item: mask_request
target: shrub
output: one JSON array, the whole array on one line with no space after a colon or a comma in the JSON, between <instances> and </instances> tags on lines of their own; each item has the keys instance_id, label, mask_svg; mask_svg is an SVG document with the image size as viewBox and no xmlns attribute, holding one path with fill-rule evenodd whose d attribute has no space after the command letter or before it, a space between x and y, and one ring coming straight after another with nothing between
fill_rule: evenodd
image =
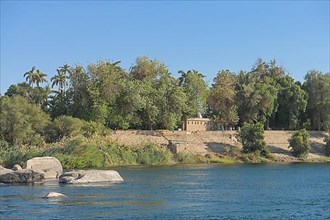
<instances>
[{"instance_id":1,"label":"shrub","mask_svg":"<svg viewBox=\"0 0 330 220\"><path fill-rule=\"evenodd\" d=\"M86 137L90 137L96 134L100 134L103 135L107 134L109 130L102 124L97 122L92 121L90 122L85 121L82 127L82 131L84 136Z\"/></svg>"},{"instance_id":2,"label":"shrub","mask_svg":"<svg viewBox=\"0 0 330 220\"><path fill-rule=\"evenodd\" d=\"M309 153L310 149L310 136L308 132L304 129L302 129L294 133L288 141L289 141L289 148L291 148L292 153L294 156L303 158L304 157Z\"/></svg>"},{"instance_id":3,"label":"shrub","mask_svg":"<svg viewBox=\"0 0 330 220\"><path fill-rule=\"evenodd\" d=\"M147 145L141 148L137 148L137 161L139 164L146 165L148 165L169 164L174 163L173 156L172 158L172 153L167 149L161 147L155 144L147 144Z\"/></svg>"},{"instance_id":4,"label":"shrub","mask_svg":"<svg viewBox=\"0 0 330 220\"><path fill-rule=\"evenodd\" d=\"M62 165L65 169L82 168L100 168L104 167L105 163L105 156L100 147L91 141L89 141L85 138L80 136L72 139L68 141L61 147L56 147L48 149L44 152L44 156L53 156L57 158L61 161Z\"/></svg>"},{"instance_id":5,"label":"shrub","mask_svg":"<svg viewBox=\"0 0 330 220\"><path fill-rule=\"evenodd\" d=\"M64 137L72 137L77 136L77 135L82 133L82 128L84 124L84 122L80 119L69 116L60 116L54 120L52 124L50 124L47 128L47 132L48 140L51 141L56 141L61 139Z\"/></svg>"},{"instance_id":6,"label":"shrub","mask_svg":"<svg viewBox=\"0 0 330 220\"><path fill-rule=\"evenodd\" d=\"M325 142L325 154L326 156L330 156L330 135L326 136L324 140Z\"/></svg>"},{"instance_id":7,"label":"shrub","mask_svg":"<svg viewBox=\"0 0 330 220\"><path fill-rule=\"evenodd\" d=\"M107 134L109 130L101 124L96 122L89 122L76 118L69 116L61 116L57 118L54 121L46 127L46 131L47 141L52 142L58 141L65 137L68 138L75 137L80 135L84 135L86 137L90 137L96 134L106 135Z\"/></svg>"},{"instance_id":8,"label":"shrub","mask_svg":"<svg viewBox=\"0 0 330 220\"><path fill-rule=\"evenodd\" d=\"M253 124L245 123L244 124L239 134L239 138L243 146L243 152L246 153L257 153L263 156L269 157L270 153L270 152L266 146L266 142L264 140L264 132L263 125L260 123Z\"/></svg>"},{"instance_id":9,"label":"shrub","mask_svg":"<svg viewBox=\"0 0 330 220\"><path fill-rule=\"evenodd\" d=\"M199 157L195 155L190 152L186 151L182 151L180 152L176 155L176 159L178 163L187 164L193 164L200 163L202 162Z\"/></svg>"},{"instance_id":10,"label":"shrub","mask_svg":"<svg viewBox=\"0 0 330 220\"><path fill-rule=\"evenodd\" d=\"M14 146L10 146L6 141L0 140L0 164L6 167L12 168L15 164L19 164L24 167L24 163L28 160L34 157L42 156L43 150L37 147L27 147L21 146L23 147Z\"/></svg>"},{"instance_id":11,"label":"shrub","mask_svg":"<svg viewBox=\"0 0 330 220\"><path fill-rule=\"evenodd\" d=\"M37 106L37 105L29 103L24 97L18 96L14 96L10 97L4 96L0 98L0 138L8 142L9 144L14 145L26 144L29 145L38 145L43 143L43 136L44 130L46 126L50 121L50 117Z\"/></svg>"}]
</instances>

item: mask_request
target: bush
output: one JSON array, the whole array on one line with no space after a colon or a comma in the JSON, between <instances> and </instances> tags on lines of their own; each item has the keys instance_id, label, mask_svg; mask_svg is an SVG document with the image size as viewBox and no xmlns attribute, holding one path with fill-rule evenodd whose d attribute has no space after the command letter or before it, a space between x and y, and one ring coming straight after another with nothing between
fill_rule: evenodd
<instances>
[{"instance_id":1,"label":"bush","mask_svg":"<svg viewBox=\"0 0 330 220\"><path fill-rule=\"evenodd\" d=\"M47 138L49 142L61 140L64 137L72 137L77 136L77 135L82 133L82 128L84 124L84 122L78 118L74 118L70 116L60 116L53 121L53 123L48 126L46 130Z\"/></svg>"},{"instance_id":2,"label":"bush","mask_svg":"<svg viewBox=\"0 0 330 220\"><path fill-rule=\"evenodd\" d=\"M105 156L101 149L97 144L87 140L86 138L80 136L70 140L61 147L56 147L48 149L44 152L44 156L53 156L60 160L64 169L83 168L103 168L105 164Z\"/></svg>"},{"instance_id":3,"label":"bush","mask_svg":"<svg viewBox=\"0 0 330 220\"><path fill-rule=\"evenodd\" d=\"M147 145L141 148L137 148L137 160L138 164L147 165L148 165L169 164L174 163L173 157L171 152L167 149L157 146L159 145L153 144L147 144Z\"/></svg>"},{"instance_id":4,"label":"bush","mask_svg":"<svg viewBox=\"0 0 330 220\"><path fill-rule=\"evenodd\" d=\"M182 151L180 152L176 155L176 159L178 163L185 164L191 164L202 163L206 161L207 159L205 158L204 160L200 157L191 153L191 152L186 151Z\"/></svg>"},{"instance_id":5,"label":"bush","mask_svg":"<svg viewBox=\"0 0 330 220\"><path fill-rule=\"evenodd\" d=\"M82 126L83 135L86 137L90 137L96 134L104 135L108 134L109 129L106 128L103 124L92 121L90 122L84 121L83 128Z\"/></svg>"},{"instance_id":6,"label":"bush","mask_svg":"<svg viewBox=\"0 0 330 220\"><path fill-rule=\"evenodd\" d=\"M173 155L169 150L154 144L148 144L142 147L133 147L122 145L107 139L106 137L94 136L88 139L82 136L64 140L60 143L54 143L52 148L47 149L44 153L44 156L54 156L60 160L64 169L83 168L106 168L111 166L126 165L149 165L170 164L174 164Z\"/></svg>"},{"instance_id":7,"label":"bush","mask_svg":"<svg viewBox=\"0 0 330 220\"><path fill-rule=\"evenodd\" d=\"M264 132L263 125L260 123L253 124L245 123L244 124L239 134L239 138L243 146L243 152L246 153L254 153L258 152L259 155L259 152L261 156L265 156L268 157L270 156L270 152L268 148L266 147L266 143L264 140Z\"/></svg>"},{"instance_id":8,"label":"bush","mask_svg":"<svg viewBox=\"0 0 330 220\"><path fill-rule=\"evenodd\" d=\"M291 148L292 154L297 157L303 158L304 157L309 154L310 148L310 136L308 132L304 129L302 129L294 133L288 141L289 141L289 148Z\"/></svg>"},{"instance_id":9,"label":"bush","mask_svg":"<svg viewBox=\"0 0 330 220\"><path fill-rule=\"evenodd\" d=\"M90 137L96 134L106 135L107 134L109 130L101 124L96 122L89 122L76 118L69 116L61 116L57 118L54 121L46 127L46 131L47 141L49 142L53 142L61 140L63 138L68 138L75 137L81 135L85 136L86 137Z\"/></svg>"},{"instance_id":10,"label":"bush","mask_svg":"<svg viewBox=\"0 0 330 220\"><path fill-rule=\"evenodd\" d=\"M325 154L326 156L330 156L330 135L326 136L324 140L325 142Z\"/></svg>"},{"instance_id":11,"label":"bush","mask_svg":"<svg viewBox=\"0 0 330 220\"><path fill-rule=\"evenodd\" d=\"M34 157L42 156L43 150L37 147L27 147L21 146L23 147L14 146L10 146L6 141L0 140L0 164L6 167L10 168L17 164L24 166L24 163L28 160Z\"/></svg>"},{"instance_id":12,"label":"bush","mask_svg":"<svg viewBox=\"0 0 330 220\"><path fill-rule=\"evenodd\" d=\"M19 145L23 144L32 145L37 145L42 144L44 140L43 137L44 130L46 126L50 121L50 117L38 107L34 104L29 103L24 97L18 96L14 96L10 97L4 96L0 98L0 138L6 141L11 145Z\"/></svg>"}]
</instances>

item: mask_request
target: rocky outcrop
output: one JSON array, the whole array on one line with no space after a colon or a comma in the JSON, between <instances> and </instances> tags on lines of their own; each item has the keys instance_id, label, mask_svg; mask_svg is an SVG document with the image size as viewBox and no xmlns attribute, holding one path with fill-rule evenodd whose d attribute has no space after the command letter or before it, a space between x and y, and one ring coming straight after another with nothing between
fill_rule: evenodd
<instances>
[{"instance_id":1,"label":"rocky outcrop","mask_svg":"<svg viewBox=\"0 0 330 220\"><path fill-rule=\"evenodd\" d=\"M48 199L49 198L58 198L67 197L67 196L61 193L53 192L52 192L48 193L48 194L43 197Z\"/></svg>"},{"instance_id":2,"label":"rocky outcrop","mask_svg":"<svg viewBox=\"0 0 330 220\"><path fill-rule=\"evenodd\" d=\"M22 170L22 168L19 164L15 164L12 169L14 171Z\"/></svg>"},{"instance_id":3,"label":"rocky outcrop","mask_svg":"<svg viewBox=\"0 0 330 220\"><path fill-rule=\"evenodd\" d=\"M26 168L29 169L36 171L41 171L45 172L45 178L48 179L56 179L62 174L63 170L62 166L59 160L54 157L36 157L27 161L27 163Z\"/></svg>"},{"instance_id":4,"label":"rocky outcrop","mask_svg":"<svg viewBox=\"0 0 330 220\"><path fill-rule=\"evenodd\" d=\"M79 171L72 171L63 173L59 178L59 183L71 184L82 183L88 183L109 182L119 182L123 181L123 179L117 171L111 170L83 170Z\"/></svg>"},{"instance_id":5,"label":"rocky outcrop","mask_svg":"<svg viewBox=\"0 0 330 220\"><path fill-rule=\"evenodd\" d=\"M14 171L10 169L8 169L0 165L0 176L7 173L12 172Z\"/></svg>"},{"instance_id":6,"label":"rocky outcrop","mask_svg":"<svg viewBox=\"0 0 330 220\"><path fill-rule=\"evenodd\" d=\"M45 174L41 171L42 172L37 172L30 169L24 169L16 171L15 171L1 167L0 168L0 182L5 183L29 183L42 182Z\"/></svg>"}]
</instances>

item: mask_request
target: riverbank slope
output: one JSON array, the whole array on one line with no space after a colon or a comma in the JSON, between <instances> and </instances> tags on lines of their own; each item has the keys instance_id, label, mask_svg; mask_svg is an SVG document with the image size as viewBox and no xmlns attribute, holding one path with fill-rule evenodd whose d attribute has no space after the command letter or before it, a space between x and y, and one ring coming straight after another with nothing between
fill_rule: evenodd
<instances>
[{"instance_id":1,"label":"riverbank slope","mask_svg":"<svg viewBox=\"0 0 330 220\"><path fill-rule=\"evenodd\" d=\"M110 135L111 139L121 144L132 146L142 146L143 144L152 143L167 147L175 154L185 151L195 154L203 155L215 153L221 155L226 153L231 148L236 147L240 149L242 146L235 137L237 135L237 131L200 131L196 132L176 131L150 131L130 130L113 131ZM293 157L290 151L288 140L295 131L265 131L265 140L271 152L277 161L284 162L292 162L297 161L297 158ZM312 159L321 158L325 156L324 147L324 139L327 133L316 131L310 131L311 150L307 158Z\"/></svg>"}]
</instances>

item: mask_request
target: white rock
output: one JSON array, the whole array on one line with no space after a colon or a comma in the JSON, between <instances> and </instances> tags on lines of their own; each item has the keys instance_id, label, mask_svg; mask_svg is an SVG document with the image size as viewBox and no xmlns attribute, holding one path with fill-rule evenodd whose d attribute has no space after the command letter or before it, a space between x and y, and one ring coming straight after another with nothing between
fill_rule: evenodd
<instances>
[{"instance_id":1,"label":"white rock","mask_svg":"<svg viewBox=\"0 0 330 220\"><path fill-rule=\"evenodd\" d=\"M48 194L43 197L46 198L54 198L67 197L67 196L61 193L53 192L49 192Z\"/></svg>"},{"instance_id":2,"label":"white rock","mask_svg":"<svg viewBox=\"0 0 330 220\"><path fill-rule=\"evenodd\" d=\"M22 168L19 164L15 164L12 169L13 170L15 171L22 170Z\"/></svg>"},{"instance_id":3,"label":"white rock","mask_svg":"<svg viewBox=\"0 0 330 220\"><path fill-rule=\"evenodd\" d=\"M63 170L62 166L60 162L57 158L53 157L36 157L27 161L27 165L26 167L27 169L38 170L43 170L41 171L45 172L45 178L48 179L56 179L62 174Z\"/></svg>"},{"instance_id":4,"label":"white rock","mask_svg":"<svg viewBox=\"0 0 330 220\"><path fill-rule=\"evenodd\" d=\"M64 172L59 178L59 183L75 184L76 183L88 183L109 182L119 182L124 181L123 179L117 171L111 170L82 170L78 171Z\"/></svg>"}]
</instances>

